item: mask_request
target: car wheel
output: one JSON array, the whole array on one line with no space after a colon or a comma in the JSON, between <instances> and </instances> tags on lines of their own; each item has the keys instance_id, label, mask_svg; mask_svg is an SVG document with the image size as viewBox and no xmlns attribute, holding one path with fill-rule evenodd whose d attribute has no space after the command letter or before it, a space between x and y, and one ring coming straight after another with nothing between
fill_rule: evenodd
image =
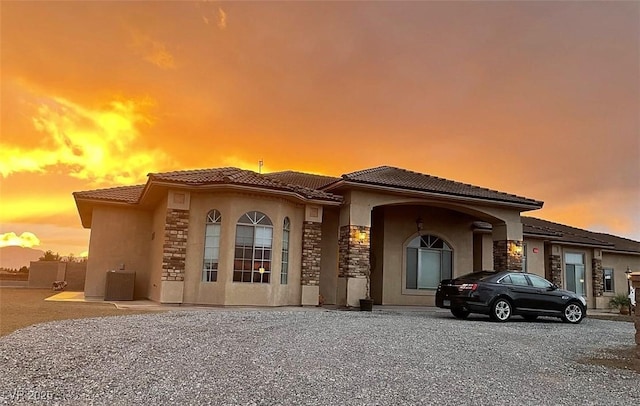
<instances>
[{"instance_id":1,"label":"car wheel","mask_svg":"<svg viewBox=\"0 0 640 406\"><path fill-rule=\"evenodd\" d=\"M581 305L575 302L572 302L567 304L563 310L562 316L562 320L568 323L577 324L581 322L584 317L584 311Z\"/></svg>"},{"instance_id":2,"label":"car wheel","mask_svg":"<svg viewBox=\"0 0 640 406\"><path fill-rule=\"evenodd\" d=\"M533 321L537 319L539 317L536 315L524 315L522 316L525 320L529 321Z\"/></svg>"},{"instance_id":3,"label":"car wheel","mask_svg":"<svg viewBox=\"0 0 640 406\"><path fill-rule=\"evenodd\" d=\"M512 312L512 308L510 303L507 299L499 298L493 304L491 310L490 316L493 320L501 322L506 322L511 316Z\"/></svg>"},{"instance_id":4,"label":"car wheel","mask_svg":"<svg viewBox=\"0 0 640 406\"><path fill-rule=\"evenodd\" d=\"M469 311L461 308L451 308L451 312L453 316L459 319L466 319L470 313Z\"/></svg>"}]
</instances>

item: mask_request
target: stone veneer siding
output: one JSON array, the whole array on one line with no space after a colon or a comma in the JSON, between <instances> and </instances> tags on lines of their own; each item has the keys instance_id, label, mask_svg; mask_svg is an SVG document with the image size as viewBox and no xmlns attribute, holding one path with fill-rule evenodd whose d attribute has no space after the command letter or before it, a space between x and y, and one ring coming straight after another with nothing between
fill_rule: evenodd
<instances>
[{"instance_id":1,"label":"stone veneer siding","mask_svg":"<svg viewBox=\"0 0 640 406\"><path fill-rule=\"evenodd\" d=\"M562 288L562 265L561 256L559 255L550 254L548 257L548 262L547 266L548 272L547 278L553 283L557 285L558 287Z\"/></svg>"},{"instance_id":2,"label":"stone veneer siding","mask_svg":"<svg viewBox=\"0 0 640 406\"><path fill-rule=\"evenodd\" d=\"M604 288L603 283L603 275L602 260L598 258L592 258L593 292L593 297L599 297L603 295Z\"/></svg>"},{"instance_id":3,"label":"stone veneer siding","mask_svg":"<svg viewBox=\"0 0 640 406\"><path fill-rule=\"evenodd\" d=\"M322 224L318 222L312 222L304 221L303 226L302 255L302 266L301 285L306 285L319 286L320 276L321 246L321 241L322 235L321 228Z\"/></svg>"},{"instance_id":4,"label":"stone veneer siding","mask_svg":"<svg viewBox=\"0 0 640 406\"><path fill-rule=\"evenodd\" d=\"M338 244L339 246L339 277L366 277L370 269L370 227L350 225L340 227ZM365 235L364 240L360 240L359 236L362 231Z\"/></svg>"},{"instance_id":5,"label":"stone veneer siding","mask_svg":"<svg viewBox=\"0 0 640 406\"><path fill-rule=\"evenodd\" d=\"M511 240L499 240L493 242L494 269L498 271L508 270L523 271L523 256L522 258L523 241ZM510 244L514 244L520 248L518 252L509 252L508 248Z\"/></svg>"},{"instance_id":6,"label":"stone veneer siding","mask_svg":"<svg viewBox=\"0 0 640 406\"><path fill-rule=\"evenodd\" d=\"M163 248L163 254L162 273L161 280L166 281L184 281L187 238L189 219L189 211L169 208L167 211L165 223L165 232Z\"/></svg>"}]
</instances>

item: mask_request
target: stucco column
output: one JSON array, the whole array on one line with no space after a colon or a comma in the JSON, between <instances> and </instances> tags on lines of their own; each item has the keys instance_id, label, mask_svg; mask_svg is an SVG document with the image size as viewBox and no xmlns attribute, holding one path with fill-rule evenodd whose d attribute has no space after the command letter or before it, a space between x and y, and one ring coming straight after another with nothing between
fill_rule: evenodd
<instances>
[{"instance_id":1,"label":"stucco column","mask_svg":"<svg viewBox=\"0 0 640 406\"><path fill-rule=\"evenodd\" d=\"M523 260L522 256L523 246L522 225L518 217L518 221L506 221L500 224L493 224L493 229L492 233L493 241L493 247L494 269L498 271L511 270L522 271L523 267Z\"/></svg>"},{"instance_id":2,"label":"stucco column","mask_svg":"<svg viewBox=\"0 0 640 406\"><path fill-rule=\"evenodd\" d=\"M553 283L562 289L562 259L560 253L560 248L555 245L551 245L544 248L548 254L546 266L546 273L545 277Z\"/></svg>"},{"instance_id":3,"label":"stucco column","mask_svg":"<svg viewBox=\"0 0 640 406\"><path fill-rule=\"evenodd\" d=\"M339 234L339 270L338 289L343 292L344 296L340 298L340 292L338 298L339 304L350 306L359 306L359 300L367 297L368 282L370 267L370 226L347 225L340 227Z\"/></svg>"},{"instance_id":4,"label":"stucco column","mask_svg":"<svg viewBox=\"0 0 640 406\"><path fill-rule=\"evenodd\" d=\"M370 244L371 212L372 208L369 201L359 197L357 194L350 193L345 196L345 204L341 208L339 224L338 249L338 276L336 300L338 305L359 307L359 300L367 297L367 289L370 288L368 281L370 274Z\"/></svg>"},{"instance_id":5,"label":"stucco column","mask_svg":"<svg viewBox=\"0 0 640 406\"><path fill-rule=\"evenodd\" d=\"M186 252L189 221L190 193L170 190L167 199L168 203L165 220L165 227L162 260L161 286L160 299L160 303L183 303Z\"/></svg>"},{"instance_id":6,"label":"stucco column","mask_svg":"<svg viewBox=\"0 0 640 406\"><path fill-rule=\"evenodd\" d=\"M305 208L305 219L303 223L302 238L302 252L301 285L301 305L314 306L319 305L320 286L320 269L321 255L323 207L308 204Z\"/></svg>"},{"instance_id":7,"label":"stucco column","mask_svg":"<svg viewBox=\"0 0 640 406\"><path fill-rule=\"evenodd\" d=\"M602 255L600 249L594 249L593 253L592 262L592 278L593 294L594 298L602 296L604 291L603 280Z\"/></svg>"},{"instance_id":8,"label":"stucco column","mask_svg":"<svg viewBox=\"0 0 640 406\"><path fill-rule=\"evenodd\" d=\"M301 277L302 293L301 304L317 306L319 301L320 266L321 256L322 224L318 222L304 221L303 226L302 257L302 273Z\"/></svg>"}]
</instances>

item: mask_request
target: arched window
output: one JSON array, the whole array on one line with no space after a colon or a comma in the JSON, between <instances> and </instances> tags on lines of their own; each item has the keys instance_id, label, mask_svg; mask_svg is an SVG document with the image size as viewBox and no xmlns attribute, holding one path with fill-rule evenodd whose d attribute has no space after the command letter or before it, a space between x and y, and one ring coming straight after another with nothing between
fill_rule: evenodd
<instances>
[{"instance_id":1,"label":"arched window","mask_svg":"<svg viewBox=\"0 0 640 406\"><path fill-rule=\"evenodd\" d=\"M238 221L236 228L236 234L233 282L270 283L273 226L269 217L262 213L257 211L251 211L242 215Z\"/></svg>"},{"instance_id":2,"label":"arched window","mask_svg":"<svg viewBox=\"0 0 640 406\"><path fill-rule=\"evenodd\" d=\"M408 244L406 251L406 289L419 290L425 290L436 289L441 280L452 278L452 249L445 241L436 236L430 235L423 235L415 238Z\"/></svg>"},{"instance_id":3,"label":"arched window","mask_svg":"<svg viewBox=\"0 0 640 406\"><path fill-rule=\"evenodd\" d=\"M290 225L290 221L288 217L285 217L283 227L282 253L281 281L281 284L288 284L288 274L289 252L289 245Z\"/></svg>"},{"instance_id":4,"label":"arched window","mask_svg":"<svg viewBox=\"0 0 640 406\"><path fill-rule=\"evenodd\" d=\"M207 282L213 282L217 281L218 268L219 258L220 238L221 216L220 212L214 209L207 214L205 233L203 268L202 281Z\"/></svg>"}]
</instances>

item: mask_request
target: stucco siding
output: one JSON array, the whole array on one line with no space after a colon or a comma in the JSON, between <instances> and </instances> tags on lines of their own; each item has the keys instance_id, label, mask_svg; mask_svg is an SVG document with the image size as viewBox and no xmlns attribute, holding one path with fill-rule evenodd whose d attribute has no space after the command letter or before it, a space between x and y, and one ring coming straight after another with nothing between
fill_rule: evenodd
<instances>
[{"instance_id":1,"label":"stucco siding","mask_svg":"<svg viewBox=\"0 0 640 406\"><path fill-rule=\"evenodd\" d=\"M599 308L608 308L608 303L612 296L619 293L628 294L628 287L627 276L625 272L629 266L631 271L636 272L640 271L640 255L632 255L609 252L604 251L602 255L602 267L605 268L613 269L614 273L614 292L604 292L602 298L599 299L597 304Z\"/></svg>"},{"instance_id":2,"label":"stucco siding","mask_svg":"<svg viewBox=\"0 0 640 406\"><path fill-rule=\"evenodd\" d=\"M544 278L545 276L545 256L544 241L539 239L525 238L524 242L526 245L526 249L527 271L529 273L535 274Z\"/></svg>"},{"instance_id":3,"label":"stucco siding","mask_svg":"<svg viewBox=\"0 0 640 406\"><path fill-rule=\"evenodd\" d=\"M150 244L150 275L148 287L148 294L149 298L155 301L160 301L161 291L161 279L162 273L163 251L167 206L167 199L163 199L155 209L153 213L151 235L152 233L152 240Z\"/></svg>"},{"instance_id":4,"label":"stucco siding","mask_svg":"<svg viewBox=\"0 0 640 406\"><path fill-rule=\"evenodd\" d=\"M123 265L126 271L136 272L134 297L139 298L144 298L148 297L147 289L149 281L150 260L151 220L150 212L134 209L106 206L96 206L93 211L87 268L85 284L85 297L103 297L107 270L119 270Z\"/></svg>"},{"instance_id":5,"label":"stucco siding","mask_svg":"<svg viewBox=\"0 0 640 406\"><path fill-rule=\"evenodd\" d=\"M300 279L301 275L302 229L304 217L304 206L292 203L284 199L267 197L256 194L228 193L191 193L189 221L185 266L184 295L184 303L220 305L257 305L272 306L295 305L300 304L301 296ZM250 211L258 211L267 215L273 223L272 259L270 283L265 284L233 282L233 273L236 230L237 222L243 214ZM212 209L216 209L222 214L218 278L216 282L202 282L202 273L206 214ZM285 286L280 283L281 270L283 223L285 217L289 217L291 224L289 254L289 271L288 282Z\"/></svg>"},{"instance_id":6,"label":"stucco siding","mask_svg":"<svg viewBox=\"0 0 640 406\"><path fill-rule=\"evenodd\" d=\"M433 234L445 240L453 248L453 271L454 277L473 271L473 236L471 225L474 219L464 214L434 207L396 206L384 207L385 212L384 221L384 245L383 304L396 305L434 305L435 290L415 291L407 291L403 289L405 269L405 252L408 241L417 236L416 218L421 217L424 223L422 234Z\"/></svg>"},{"instance_id":7,"label":"stucco siding","mask_svg":"<svg viewBox=\"0 0 640 406\"><path fill-rule=\"evenodd\" d=\"M339 210L325 208L323 212L322 234L320 267L320 294L323 298L325 304L336 304L336 297L338 274L338 234Z\"/></svg>"}]
</instances>

